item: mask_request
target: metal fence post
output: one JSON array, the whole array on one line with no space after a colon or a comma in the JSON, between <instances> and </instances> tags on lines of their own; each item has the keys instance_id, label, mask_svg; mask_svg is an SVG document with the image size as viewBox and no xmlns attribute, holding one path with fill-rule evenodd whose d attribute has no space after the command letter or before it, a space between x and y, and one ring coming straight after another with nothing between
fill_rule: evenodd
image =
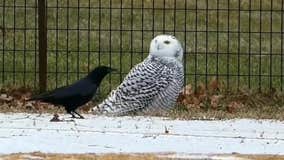
<instances>
[{"instance_id":1,"label":"metal fence post","mask_svg":"<svg viewBox=\"0 0 284 160\"><path fill-rule=\"evenodd\" d=\"M39 47L39 84L40 92L42 92L46 90L47 86L47 26L46 7L46 0L38 0L38 23Z\"/></svg>"}]
</instances>

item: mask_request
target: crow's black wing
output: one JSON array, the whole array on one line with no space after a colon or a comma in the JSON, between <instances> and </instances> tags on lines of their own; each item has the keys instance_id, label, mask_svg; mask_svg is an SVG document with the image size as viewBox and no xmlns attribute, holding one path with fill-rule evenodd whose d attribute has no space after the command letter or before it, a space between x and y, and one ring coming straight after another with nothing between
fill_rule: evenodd
<instances>
[{"instance_id":1,"label":"crow's black wing","mask_svg":"<svg viewBox=\"0 0 284 160\"><path fill-rule=\"evenodd\" d=\"M92 94L93 90L96 89L96 86L88 80L87 79L83 79L69 86L67 86L55 89L55 90L45 93L33 97L29 100L39 100L48 102L49 100L62 99L69 99L69 100L77 97L78 99L78 96L83 96L87 95Z\"/></svg>"}]
</instances>

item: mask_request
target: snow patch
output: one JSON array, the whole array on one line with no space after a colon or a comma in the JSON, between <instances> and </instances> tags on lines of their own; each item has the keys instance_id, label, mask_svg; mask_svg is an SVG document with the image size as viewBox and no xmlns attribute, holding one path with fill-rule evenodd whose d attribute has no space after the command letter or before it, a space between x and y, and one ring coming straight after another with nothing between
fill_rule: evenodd
<instances>
[{"instance_id":1,"label":"snow patch","mask_svg":"<svg viewBox=\"0 0 284 160\"><path fill-rule=\"evenodd\" d=\"M52 114L43 114L12 113L8 114L0 114L0 154L6 154L23 152L24 153L39 151L45 153L95 153L99 154L110 153L175 153L172 155L208 154L230 154L234 153L247 154L273 154L284 155L284 121L264 120L239 119L220 121L210 121L192 120L188 121L182 120L173 120L161 117L109 117L90 115L84 115L85 119L76 119L75 121L61 122L50 122ZM68 114L63 118L68 119Z\"/></svg>"}]
</instances>

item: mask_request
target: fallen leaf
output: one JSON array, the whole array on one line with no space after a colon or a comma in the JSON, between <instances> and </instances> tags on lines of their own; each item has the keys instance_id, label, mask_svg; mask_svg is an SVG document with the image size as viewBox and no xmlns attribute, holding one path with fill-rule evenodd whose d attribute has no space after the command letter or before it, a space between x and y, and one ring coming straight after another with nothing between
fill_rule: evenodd
<instances>
[{"instance_id":1,"label":"fallen leaf","mask_svg":"<svg viewBox=\"0 0 284 160\"><path fill-rule=\"evenodd\" d=\"M10 96L6 94L1 94L0 97L0 101L7 102L9 102L13 100L13 97Z\"/></svg>"},{"instance_id":2,"label":"fallen leaf","mask_svg":"<svg viewBox=\"0 0 284 160\"><path fill-rule=\"evenodd\" d=\"M189 84L185 86L182 90L177 99L177 103L180 104L185 105L192 104L193 91L192 86L193 85Z\"/></svg>"},{"instance_id":3,"label":"fallen leaf","mask_svg":"<svg viewBox=\"0 0 284 160\"><path fill-rule=\"evenodd\" d=\"M224 97L221 95L214 95L210 97L210 104L213 109L217 109L219 105L221 97L222 98Z\"/></svg>"},{"instance_id":4,"label":"fallen leaf","mask_svg":"<svg viewBox=\"0 0 284 160\"><path fill-rule=\"evenodd\" d=\"M207 97L206 88L204 84L202 83L200 83L197 88L196 92L195 97L198 98L199 102L203 102L206 98Z\"/></svg>"},{"instance_id":5,"label":"fallen leaf","mask_svg":"<svg viewBox=\"0 0 284 160\"><path fill-rule=\"evenodd\" d=\"M183 90L184 91L184 95L187 95L188 96L193 94L193 91L192 86L193 85L189 84L185 86Z\"/></svg>"},{"instance_id":6,"label":"fallen leaf","mask_svg":"<svg viewBox=\"0 0 284 160\"><path fill-rule=\"evenodd\" d=\"M230 103L227 107L227 111L230 113L235 113L236 111L244 106L244 104L240 102L238 102L234 101Z\"/></svg>"},{"instance_id":7,"label":"fallen leaf","mask_svg":"<svg viewBox=\"0 0 284 160\"><path fill-rule=\"evenodd\" d=\"M202 83L200 83L197 87L196 91L196 95L201 96L199 95L204 95L206 92L206 88L204 84Z\"/></svg>"},{"instance_id":8,"label":"fallen leaf","mask_svg":"<svg viewBox=\"0 0 284 160\"><path fill-rule=\"evenodd\" d=\"M213 77L208 86L208 88L211 93L216 92L219 88L219 83L216 77Z\"/></svg>"}]
</instances>

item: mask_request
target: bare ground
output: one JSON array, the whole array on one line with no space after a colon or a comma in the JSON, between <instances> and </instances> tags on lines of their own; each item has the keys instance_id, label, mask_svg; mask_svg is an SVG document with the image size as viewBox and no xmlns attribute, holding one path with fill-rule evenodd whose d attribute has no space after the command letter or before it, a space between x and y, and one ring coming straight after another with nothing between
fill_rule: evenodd
<instances>
[{"instance_id":1,"label":"bare ground","mask_svg":"<svg viewBox=\"0 0 284 160\"><path fill-rule=\"evenodd\" d=\"M128 160L154 160L158 159L161 160L176 159L174 158L169 158L152 154L108 154L104 155L86 154L48 154L37 152L33 152L35 153L22 153L6 155L0 156L0 160L20 160L35 159L39 160L43 159L50 160L86 160L90 159L103 160L115 160L119 159ZM203 160L208 159L206 160L215 159L227 158L234 160L234 159L243 160L284 160L284 156L272 155L240 155L237 154L233 155L211 155L212 158L205 157L205 155L203 159L202 156L198 156L194 157L193 155L191 159L197 159Z\"/></svg>"}]
</instances>

